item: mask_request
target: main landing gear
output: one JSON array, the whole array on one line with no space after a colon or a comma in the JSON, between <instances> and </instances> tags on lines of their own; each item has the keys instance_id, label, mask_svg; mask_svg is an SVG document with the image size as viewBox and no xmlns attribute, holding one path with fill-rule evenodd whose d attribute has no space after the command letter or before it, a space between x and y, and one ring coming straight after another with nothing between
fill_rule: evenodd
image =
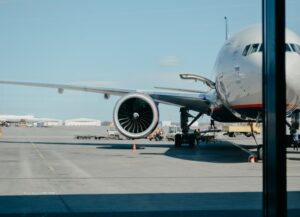
<instances>
[{"instance_id":1,"label":"main landing gear","mask_svg":"<svg viewBox=\"0 0 300 217\"><path fill-rule=\"evenodd\" d=\"M255 163L253 162L257 162L257 160L262 160L263 158L263 146L262 144L258 144L253 127L254 123L250 122L248 124L250 127L251 132L246 135L248 137L252 136L252 138L253 138L257 148L257 150L256 154L251 154L248 159L248 162ZM259 119L257 119L256 124L257 124Z\"/></svg>"},{"instance_id":2,"label":"main landing gear","mask_svg":"<svg viewBox=\"0 0 300 217\"><path fill-rule=\"evenodd\" d=\"M188 113L188 109L184 107L183 107L181 108L180 109L180 122L182 133L183 134L176 134L175 137L175 147L179 147L183 144L188 144L190 148L195 146L195 134L193 133L189 133L190 126L204 114L202 113L200 113L196 116L195 117ZM188 120L191 116L193 119L188 125Z\"/></svg>"}]
</instances>

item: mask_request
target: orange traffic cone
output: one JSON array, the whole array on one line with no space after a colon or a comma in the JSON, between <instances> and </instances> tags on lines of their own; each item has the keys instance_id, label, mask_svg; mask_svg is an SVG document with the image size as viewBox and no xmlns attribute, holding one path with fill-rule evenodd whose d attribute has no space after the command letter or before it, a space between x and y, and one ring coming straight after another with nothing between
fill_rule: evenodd
<instances>
[{"instance_id":1,"label":"orange traffic cone","mask_svg":"<svg viewBox=\"0 0 300 217\"><path fill-rule=\"evenodd\" d=\"M132 148L134 153L136 150L136 144L134 143Z\"/></svg>"},{"instance_id":2,"label":"orange traffic cone","mask_svg":"<svg viewBox=\"0 0 300 217\"><path fill-rule=\"evenodd\" d=\"M248 159L248 162L252 163L256 163L257 161L257 159L255 155L250 155Z\"/></svg>"}]
</instances>

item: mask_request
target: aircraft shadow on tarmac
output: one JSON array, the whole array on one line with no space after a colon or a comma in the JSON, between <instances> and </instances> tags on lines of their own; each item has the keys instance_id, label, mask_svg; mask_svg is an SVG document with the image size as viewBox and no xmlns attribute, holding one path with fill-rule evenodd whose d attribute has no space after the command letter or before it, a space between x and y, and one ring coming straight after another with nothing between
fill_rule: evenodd
<instances>
[{"instance_id":1,"label":"aircraft shadow on tarmac","mask_svg":"<svg viewBox=\"0 0 300 217\"><path fill-rule=\"evenodd\" d=\"M187 147L177 148L173 147L168 150L165 155L186 160L201 161L205 162L222 163L240 163L248 161L249 154L235 146L233 146L230 142L224 141L215 141L217 142L201 143L195 148L191 149Z\"/></svg>"},{"instance_id":2,"label":"aircraft shadow on tarmac","mask_svg":"<svg viewBox=\"0 0 300 217\"><path fill-rule=\"evenodd\" d=\"M151 143L143 144L138 144L136 147L138 153L142 155L165 155L169 157L177 158L185 160L197 161L219 163L240 163L248 161L249 153L243 151L231 143L227 141L218 141L205 143L201 143L194 148L189 148L188 146L176 147L172 144ZM34 143L36 144L55 145L64 145L97 146L97 149L125 150L132 150L133 146L133 142L131 141L124 143L115 144L111 143L93 143L71 142L51 142L35 141L31 142L25 141L5 141L1 140L0 143L28 144ZM139 153L138 151L145 149L150 148L167 148L169 149L165 152L150 153L144 152Z\"/></svg>"},{"instance_id":3,"label":"aircraft shadow on tarmac","mask_svg":"<svg viewBox=\"0 0 300 217\"><path fill-rule=\"evenodd\" d=\"M144 144L136 146L137 151L141 149L146 149L150 147L153 148L168 148L167 152L152 152L148 153L146 152L142 152L139 154L148 156L151 155L165 155L169 157L177 158L187 160L208 162L223 163L239 163L248 161L249 154L234 146L230 142L222 141L223 142L216 141L218 142L201 143L194 148L191 148L187 146L176 147L172 144ZM132 149L132 144L101 144L101 146L96 147L99 149Z\"/></svg>"},{"instance_id":4,"label":"aircraft shadow on tarmac","mask_svg":"<svg viewBox=\"0 0 300 217\"><path fill-rule=\"evenodd\" d=\"M154 216L158 217L162 216L187 217L193 216L228 217L242 216L245 217L262 216L262 192L221 192L211 193L152 193L110 194L92 194L46 195L18 195L0 196L0 215L15 216L106 216L121 217ZM288 192L289 205L288 216L290 217L299 216L300 212L299 205L299 200L300 192Z\"/></svg>"},{"instance_id":5,"label":"aircraft shadow on tarmac","mask_svg":"<svg viewBox=\"0 0 300 217\"><path fill-rule=\"evenodd\" d=\"M34 141L21 141L1 140L0 143L21 144L30 144L34 143L35 144L54 145L64 145L83 146L100 146L96 148L103 149L132 149L133 143L132 141L125 143L118 143L114 144L113 142L107 143L103 143L83 142L54 142ZM152 143L154 144L148 143L150 144L142 145L137 145L137 149L143 149L146 147L151 147L162 148L171 147L174 145L168 144L158 144Z\"/></svg>"},{"instance_id":6,"label":"aircraft shadow on tarmac","mask_svg":"<svg viewBox=\"0 0 300 217\"><path fill-rule=\"evenodd\" d=\"M166 152L162 153L163 152L149 152L151 153L143 152L139 153L142 155L165 155L170 157L182 159L187 160L207 162L222 163L237 163L248 162L249 153L246 152L235 146L231 142L220 140L208 142L207 143L203 142L199 143L195 148L191 148L187 145L183 145L182 147L176 147L172 144L159 144L155 143L151 144L145 144L137 145L136 148L137 150L142 149L147 149L148 147L161 148L170 148ZM96 148L100 149L132 149L132 144L113 144L102 144ZM252 145L247 145L242 147L252 149L257 147Z\"/></svg>"}]
</instances>

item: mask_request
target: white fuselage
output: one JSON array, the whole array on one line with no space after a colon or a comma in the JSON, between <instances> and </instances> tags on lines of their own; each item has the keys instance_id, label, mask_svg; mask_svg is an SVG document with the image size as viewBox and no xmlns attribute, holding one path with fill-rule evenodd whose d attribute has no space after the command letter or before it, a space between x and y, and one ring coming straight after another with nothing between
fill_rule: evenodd
<instances>
[{"instance_id":1,"label":"white fuselage","mask_svg":"<svg viewBox=\"0 0 300 217\"><path fill-rule=\"evenodd\" d=\"M262 29L261 25L255 25L244 30L227 40L226 42L220 51L214 67L214 71L216 78L216 89L217 95L220 101L220 104L216 104L214 109L218 111L218 106L221 104L241 119L255 118L262 109ZM300 39L296 34L289 30L286 30L286 44L287 48L286 55L286 83L287 105L287 111L288 113L299 107L300 103L300 86L298 83L300 80L300 73L298 72L300 68Z\"/></svg>"}]
</instances>

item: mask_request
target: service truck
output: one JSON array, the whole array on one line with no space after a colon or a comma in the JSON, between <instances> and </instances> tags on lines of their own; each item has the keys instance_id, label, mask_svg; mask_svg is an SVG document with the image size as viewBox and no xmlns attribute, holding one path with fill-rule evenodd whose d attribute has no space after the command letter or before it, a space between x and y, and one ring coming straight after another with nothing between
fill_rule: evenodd
<instances>
[{"instance_id":1,"label":"service truck","mask_svg":"<svg viewBox=\"0 0 300 217\"><path fill-rule=\"evenodd\" d=\"M227 136L228 135L230 137L235 137L235 135L242 134L243 134L248 137L249 137L253 134L251 133L259 134L261 133L261 129L260 126L255 123L248 123L250 124L229 125L225 125L223 126L223 130Z\"/></svg>"}]
</instances>

